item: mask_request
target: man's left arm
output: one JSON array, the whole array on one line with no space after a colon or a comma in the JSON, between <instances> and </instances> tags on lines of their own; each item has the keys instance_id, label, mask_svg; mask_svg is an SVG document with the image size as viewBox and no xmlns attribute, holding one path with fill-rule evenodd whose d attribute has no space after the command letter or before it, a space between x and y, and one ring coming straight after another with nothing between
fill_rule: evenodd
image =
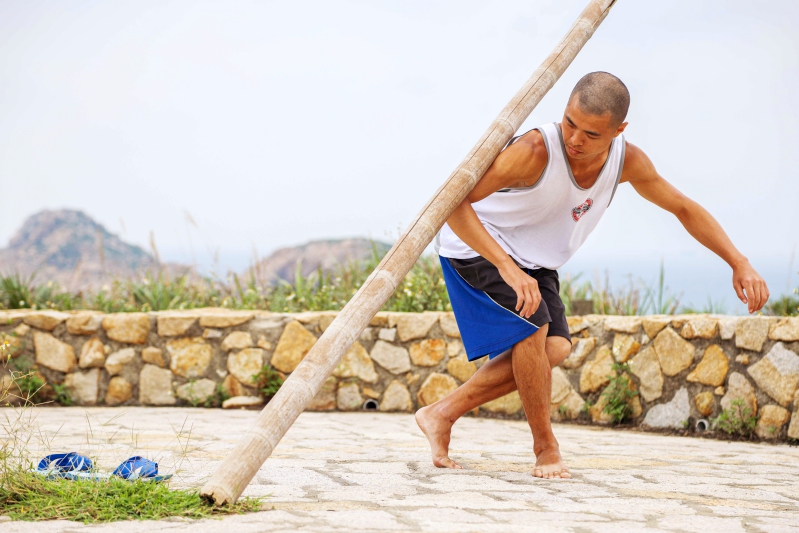
<instances>
[{"instance_id":1,"label":"man's left arm","mask_svg":"<svg viewBox=\"0 0 799 533\"><path fill-rule=\"evenodd\" d=\"M733 273L733 287L743 303L747 304L749 313L753 313L762 309L770 296L766 283L749 262L735 247L718 222L700 205L684 195L659 175L651 161L642 150L628 142L621 182L629 182L642 197L675 215L686 229L696 240L715 253L731 266Z\"/></svg>"}]
</instances>

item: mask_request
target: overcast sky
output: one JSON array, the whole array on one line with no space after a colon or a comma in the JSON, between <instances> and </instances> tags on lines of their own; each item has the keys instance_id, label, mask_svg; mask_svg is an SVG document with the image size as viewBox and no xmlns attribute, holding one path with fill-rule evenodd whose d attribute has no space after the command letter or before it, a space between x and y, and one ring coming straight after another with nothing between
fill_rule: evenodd
<instances>
[{"instance_id":1,"label":"overcast sky","mask_svg":"<svg viewBox=\"0 0 799 533\"><path fill-rule=\"evenodd\" d=\"M146 247L152 230L163 258L209 264L212 250L218 250L222 267L243 268L256 247L261 256L276 248L315 239L365 235L390 241L406 226L573 22L587 0L401 2L353 1L286 2L248 1L124 2L0 0L0 246L4 246L28 215L45 208L80 208L130 242ZM525 128L560 119L569 92L578 78L589 71L607 70L623 79L633 94L626 138L648 152L662 175L713 212L746 256L779 273L777 292L784 291L791 252L799 238L799 184L795 162L799 117L799 1L619 1L592 40L528 120ZM697 261L727 279L727 267L695 243L672 217L639 198L628 185L621 187L610 210L573 263L597 268L644 261Z\"/></svg>"}]
</instances>

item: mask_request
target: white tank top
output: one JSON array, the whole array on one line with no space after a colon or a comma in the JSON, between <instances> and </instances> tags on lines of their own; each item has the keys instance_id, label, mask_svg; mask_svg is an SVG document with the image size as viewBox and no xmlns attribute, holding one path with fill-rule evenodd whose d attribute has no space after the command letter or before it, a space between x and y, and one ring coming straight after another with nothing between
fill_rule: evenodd
<instances>
[{"instance_id":1,"label":"white tank top","mask_svg":"<svg viewBox=\"0 0 799 533\"><path fill-rule=\"evenodd\" d=\"M538 268L558 269L570 259L591 233L610 204L620 179L627 145L622 134L613 139L607 159L594 184L586 190L577 184L569 165L559 124L553 123L536 128L542 135L548 154L548 162L539 180L532 187L503 189L472 205L478 217L488 232L508 254L523 266L533 269ZM479 255L467 245L445 224L437 236L435 246L438 254L446 258L469 259ZM521 136L511 139L509 146Z\"/></svg>"}]
</instances>

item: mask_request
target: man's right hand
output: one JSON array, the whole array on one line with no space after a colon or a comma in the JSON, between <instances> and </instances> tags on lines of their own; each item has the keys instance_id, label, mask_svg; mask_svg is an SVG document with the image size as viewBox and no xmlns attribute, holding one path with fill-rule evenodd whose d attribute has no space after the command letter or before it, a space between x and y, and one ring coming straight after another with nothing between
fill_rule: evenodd
<instances>
[{"instance_id":1,"label":"man's right hand","mask_svg":"<svg viewBox=\"0 0 799 533\"><path fill-rule=\"evenodd\" d=\"M521 310L519 314L524 318L529 318L538 308L541 301L541 296L537 281L526 273L514 263L511 262L508 266L504 267L498 269L501 276L506 283L515 291L517 298L516 311Z\"/></svg>"}]
</instances>

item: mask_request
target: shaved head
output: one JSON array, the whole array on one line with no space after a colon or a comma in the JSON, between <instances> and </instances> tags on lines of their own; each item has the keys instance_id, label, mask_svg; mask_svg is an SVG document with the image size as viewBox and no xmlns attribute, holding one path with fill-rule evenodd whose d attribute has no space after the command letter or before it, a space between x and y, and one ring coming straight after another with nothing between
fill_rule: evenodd
<instances>
[{"instance_id":1,"label":"shaved head","mask_svg":"<svg viewBox=\"0 0 799 533\"><path fill-rule=\"evenodd\" d=\"M628 89L620 79L613 75L606 72L592 72L582 77L577 83L570 96L570 102L576 98L578 106L584 113L601 116L610 113L611 121L617 126L622 124L626 117L630 102L630 95Z\"/></svg>"}]
</instances>

